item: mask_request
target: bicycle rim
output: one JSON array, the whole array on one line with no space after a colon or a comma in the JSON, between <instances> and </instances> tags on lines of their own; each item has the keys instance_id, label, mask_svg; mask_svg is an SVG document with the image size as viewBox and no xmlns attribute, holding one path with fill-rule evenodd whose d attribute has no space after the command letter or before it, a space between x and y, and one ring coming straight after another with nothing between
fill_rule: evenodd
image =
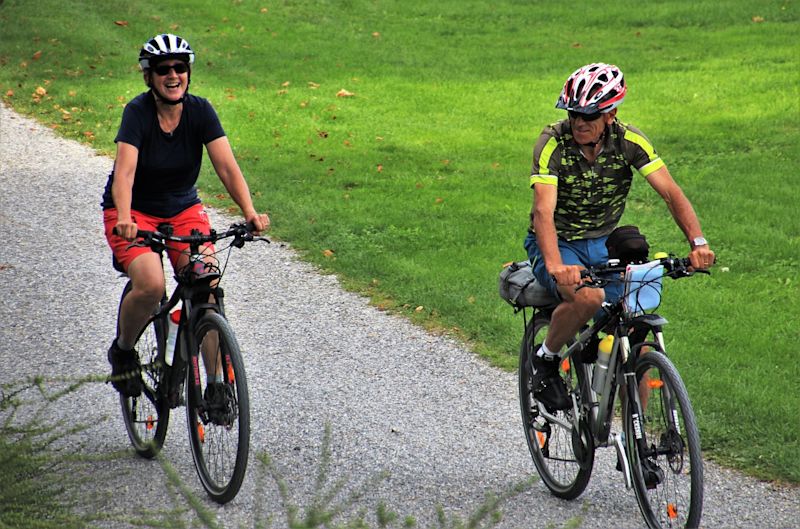
<instances>
[{"instance_id":1,"label":"bicycle rim","mask_svg":"<svg viewBox=\"0 0 800 529\"><path fill-rule=\"evenodd\" d=\"M249 400L244 366L237 341L227 321L217 313L209 313L202 317L196 328L196 339L203 352L197 352L201 395L207 395L208 375L221 372L227 387L224 411L210 409L203 398L198 402L193 391L194 377L192 369L188 369L187 394L187 418L193 458L200 481L210 497L219 503L225 503L236 497L244 477L248 460L250 428L249 415Z\"/></svg>"},{"instance_id":2,"label":"bicycle rim","mask_svg":"<svg viewBox=\"0 0 800 529\"><path fill-rule=\"evenodd\" d=\"M142 373L143 391L138 397L126 397L120 394L120 401L123 418L129 438L137 454L146 458L153 458L163 446L169 423L170 408L163 399L159 397L159 389L165 374L160 352L163 347L165 323L163 317L149 321L137 340L135 347L142 365ZM121 299L130 291L130 283L127 284Z\"/></svg>"},{"instance_id":3,"label":"bicycle rim","mask_svg":"<svg viewBox=\"0 0 800 529\"><path fill-rule=\"evenodd\" d=\"M550 321L540 313L529 325L522 343L519 364L519 394L524 433L533 462L544 484L555 496L567 499L574 499L584 491L591 476L594 458L594 451L588 430L581 422L580 435L573 433L574 429L565 425L573 425L573 409L553 413L563 424L547 420L539 413L538 406L532 398L531 382L526 365L527 359L544 340ZM570 390L579 386L578 375L579 369L575 369L570 360L561 364L560 372Z\"/></svg>"},{"instance_id":4,"label":"bicycle rim","mask_svg":"<svg viewBox=\"0 0 800 529\"><path fill-rule=\"evenodd\" d=\"M636 374L641 387L640 394L647 393L643 398L643 416L639 422L648 448L641 454L635 441L635 431L630 406L626 405L625 413L627 450L629 455L637 501L649 528L661 529L670 528L692 528L699 527L702 511L703 491L703 467L698 428L687 392L680 376L670 360L660 352L651 351L642 355L637 361Z\"/></svg>"}]
</instances>

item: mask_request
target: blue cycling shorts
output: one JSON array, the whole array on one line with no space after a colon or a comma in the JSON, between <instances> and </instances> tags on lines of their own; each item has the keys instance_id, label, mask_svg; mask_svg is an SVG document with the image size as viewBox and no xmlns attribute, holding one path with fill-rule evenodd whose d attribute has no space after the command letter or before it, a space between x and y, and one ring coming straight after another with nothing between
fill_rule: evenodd
<instances>
[{"instance_id":1,"label":"blue cycling shorts","mask_svg":"<svg viewBox=\"0 0 800 529\"><path fill-rule=\"evenodd\" d=\"M597 238L568 241L559 239L558 244L563 264L568 265L580 265L587 267L606 264L608 257L606 242L607 236ZM524 245L532 265L533 273L539 283L547 288L556 298L561 299L554 280L546 270L545 264L537 243L535 235L529 232L525 240ZM623 291L623 286L621 282L611 282L605 288L605 298L607 302L613 302L621 298Z\"/></svg>"}]
</instances>

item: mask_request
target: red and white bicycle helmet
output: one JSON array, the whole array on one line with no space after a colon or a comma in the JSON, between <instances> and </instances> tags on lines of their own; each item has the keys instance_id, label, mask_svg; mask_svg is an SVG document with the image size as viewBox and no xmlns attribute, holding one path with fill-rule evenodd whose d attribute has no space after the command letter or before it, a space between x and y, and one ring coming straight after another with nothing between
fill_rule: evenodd
<instances>
[{"instance_id":1,"label":"red and white bicycle helmet","mask_svg":"<svg viewBox=\"0 0 800 529\"><path fill-rule=\"evenodd\" d=\"M139 53L139 63L142 69L150 69L152 60L153 63L166 59L178 59L191 64L194 62L195 55L188 42L181 37L173 34L160 34L152 38L144 44Z\"/></svg>"},{"instance_id":2,"label":"red and white bicycle helmet","mask_svg":"<svg viewBox=\"0 0 800 529\"><path fill-rule=\"evenodd\" d=\"M584 114L607 113L622 103L627 91L627 87L621 70L616 66L603 63L593 63L580 68L570 75L566 82L556 103L556 108L563 109Z\"/></svg>"}]
</instances>

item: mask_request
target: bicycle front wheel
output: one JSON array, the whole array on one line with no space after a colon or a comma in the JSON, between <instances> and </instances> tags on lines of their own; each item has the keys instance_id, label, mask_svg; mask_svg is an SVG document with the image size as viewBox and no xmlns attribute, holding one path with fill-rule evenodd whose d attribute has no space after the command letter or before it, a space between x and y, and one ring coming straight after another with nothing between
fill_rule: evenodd
<instances>
[{"instance_id":1,"label":"bicycle front wheel","mask_svg":"<svg viewBox=\"0 0 800 529\"><path fill-rule=\"evenodd\" d=\"M524 433L533 462L543 482L553 495L566 499L575 499L585 490L592 473L594 458L594 450L588 426L584 420L578 420L579 428L575 428L574 413L572 409L554 412L555 421L544 417L538 403L533 399L531 379L526 365L528 358L544 340L549 326L549 318L540 311L529 324L526 330L519 357L519 396ZM584 366L570 360L561 363L560 373L570 391L580 393L581 381L585 373Z\"/></svg>"},{"instance_id":2,"label":"bicycle front wheel","mask_svg":"<svg viewBox=\"0 0 800 529\"><path fill-rule=\"evenodd\" d=\"M636 417L630 396L626 400L624 412L626 443L637 501L648 526L654 529L699 527L702 510L703 492L703 467L699 433L694 414L685 386L677 370L669 359L661 352L651 351L642 354L636 361L637 388L642 403L643 417ZM637 433L643 438L643 443L637 442Z\"/></svg>"},{"instance_id":3,"label":"bicycle front wheel","mask_svg":"<svg viewBox=\"0 0 800 529\"><path fill-rule=\"evenodd\" d=\"M194 331L199 350L193 352L192 358L197 358L197 367L189 367L187 375L187 417L192 453L198 475L203 486L211 498L219 503L226 503L235 497L241 486L248 462L250 429L249 399L244 364L237 341L229 324L222 316L216 313L208 313L200 319ZM199 393L195 391L195 384L199 384Z\"/></svg>"},{"instance_id":4,"label":"bicycle front wheel","mask_svg":"<svg viewBox=\"0 0 800 529\"><path fill-rule=\"evenodd\" d=\"M166 318L162 316L151 319L140 334L135 345L142 368L142 393L136 397L126 397L120 394L120 401L123 418L129 438L137 454L146 458L153 458L162 447L167 433L170 413L170 408L165 399L160 397L160 387L166 380L163 351L165 346ZM132 287L129 281L121 297L120 305Z\"/></svg>"}]
</instances>

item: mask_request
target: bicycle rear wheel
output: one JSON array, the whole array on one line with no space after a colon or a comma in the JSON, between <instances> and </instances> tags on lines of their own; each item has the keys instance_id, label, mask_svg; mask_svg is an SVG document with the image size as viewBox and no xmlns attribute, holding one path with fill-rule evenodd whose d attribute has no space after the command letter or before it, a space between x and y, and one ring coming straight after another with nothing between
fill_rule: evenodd
<instances>
[{"instance_id":1,"label":"bicycle rear wheel","mask_svg":"<svg viewBox=\"0 0 800 529\"><path fill-rule=\"evenodd\" d=\"M219 503L226 503L235 497L242 483L248 462L250 429L249 399L244 366L237 340L228 322L218 313L208 313L201 318L195 329L195 338L200 350L192 352L198 362L197 373L192 369L188 369L187 392L187 417L192 453L198 475L203 486L211 498ZM209 391L208 379L221 372L224 384L215 384L215 390L221 387L222 391ZM200 384L202 397L198 401L194 388L196 383Z\"/></svg>"},{"instance_id":2,"label":"bicycle rear wheel","mask_svg":"<svg viewBox=\"0 0 800 529\"><path fill-rule=\"evenodd\" d=\"M637 358L636 370L637 382L644 385L643 389L637 389L642 397L643 416L637 422L630 397L626 401L623 415L625 422L626 448L630 461L636 497L648 527L656 529L673 528L698 528L702 512L703 492L703 468L699 433L694 414L685 386L677 370L669 359L662 352L650 351ZM637 424L647 447L642 450L636 440Z\"/></svg>"},{"instance_id":3,"label":"bicycle rear wheel","mask_svg":"<svg viewBox=\"0 0 800 529\"><path fill-rule=\"evenodd\" d=\"M526 364L528 358L544 340L550 323L548 316L539 311L527 326L519 357L519 397L524 431L528 447L535 466L543 482L553 495L566 499L575 499L585 490L592 473L594 458L594 449L588 427L584 421L579 421L580 426L577 431L573 426L573 409L558 411L553 414L557 420L552 421L541 415L538 404L533 399L530 376ZM571 359L561 363L560 372L570 391L579 389L585 372L584 366L573 363Z\"/></svg>"},{"instance_id":4,"label":"bicycle rear wheel","mask_svg":"<svg viewBox=\"0 0 800 529\"><path fill-rule=\"evenodd\" d=\"M159 392L162 382L166 380L163 351L165 345L166 321L165 317L157 317L150 320L142 331L135 344L135 349L138 353L142 369L143 391L138 397L126 397L120 394L120 401L123 418L129 438L137 454L146 458L153 458L162 447L167 433L170 413L169 407ZM122 293L120 305L131 288L130 280Z\"/></svg>"}]
</instances>

